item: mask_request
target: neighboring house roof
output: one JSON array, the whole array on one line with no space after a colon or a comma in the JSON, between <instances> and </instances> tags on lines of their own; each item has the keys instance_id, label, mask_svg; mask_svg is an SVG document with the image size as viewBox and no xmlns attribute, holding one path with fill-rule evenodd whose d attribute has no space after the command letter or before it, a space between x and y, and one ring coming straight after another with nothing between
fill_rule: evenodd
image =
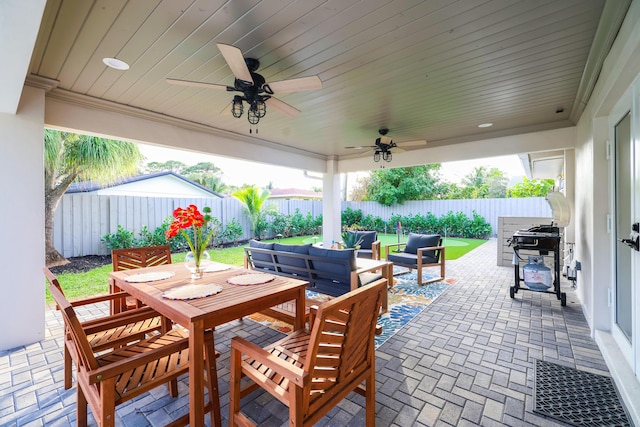
<instances>
[{"instance_id":1,"label":"neighboring house roof","mask_svg":"<svg viewBox=\"0 0 640 427\"><path fill-rule=\"evenodd\" d=\"M65 194L80 193L93 193L105 195L132 195L154 197L222 197L221 195L201 185L171 171L164 171L155 173L123 178L113 183L107 184L102 184L92 181L77 182L70 185Z\"/></svg>"},{"instance_id":2,"label":"neighboring house roof","mask_svg":"<svg viewBox=\"0 0 640 427\"><path fill-rule=\"evenodd\" d=\"M309 190L290 188L284 189L270 189L270 198L273 199L322 199L322 193Z\"/></svg>"}]
</instances>

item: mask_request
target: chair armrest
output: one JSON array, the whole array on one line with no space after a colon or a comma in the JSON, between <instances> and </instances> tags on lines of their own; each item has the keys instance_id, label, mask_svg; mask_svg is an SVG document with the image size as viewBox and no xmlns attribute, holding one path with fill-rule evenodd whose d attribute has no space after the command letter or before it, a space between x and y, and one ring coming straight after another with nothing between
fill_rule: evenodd
<instances>
[{"instance_id":1,"label":"chair armrest","mask_svg":"<svg viewBox=\"0 0 640 427\"><path fill-rule=\"evenodd\" d=\"M161 316L162 315L149 307L144 307L142 308L129 310L109 316L85 321L81 323L85 333L89 334L141 321Z\"/></svg>"},{"instance_id":2,"label":"chair armrest","mask_svg":"<svg viewBox=\"0 0 640 427\"><path fill-rule=\"evenodd\" d=\"M363 273L371 272L375 272L381 269L381 266L373 266L368 268L362 267L351 271L350 278L350 290L354 290L358 289L360 281L358 276Z\"/></svg>"},{"instance_id":3,"label":"chair armrest","mask_svg":"<svg viewBox=\"0 0 640 427\"><path fill-rule=\"evenodd\" d=\"M416 254L418 266L422 265L423 256L423 252L426 251L438 251L437 264L442 264L443 261L445 257L445 247L443 246L433 246L435 247L430 247L418 248L417 250L417 254Z\"/></svg>"},{"instance_id":4,"label":"chair armrest","mask_svg":"<svg viewBox=\"0 0 640 427\"><path fill-rule=\"evenodd\" d=\"M417 251L417 255L421 257L423 252L426 251L441 251L443 255L444 253L445 247L443 246L436 246L432 247L428 247L418 248ZM442 258L441 254L438 258Z\"/></svg>"},{"instance_id":5,"label":"chair armrest","mask_svg":"<svg viewBox=\"0 0 640 427\"><path fill-rule=\"evenodd\" d=\"M136 367L138 367L167 356L189 347L189 338L184 338L156 348L139 353L134 356L125 357L117 362L110 363L104 366L90 372L89 377L89 384L95 384L109 378L113 378ZM208 330L205 334L205 341L212 339L212 331ZM189 357L198 357L198 349ZM112 354L118 353L120 350L115 350ZM127 348L126 345L122 350L126 352Z\"/></svg>"},{"instance_id":6,"label":"chair armrest","mask_svg":"<svg viewBox=\"0 0 640 427\"><path fill-rule=\"evenodd\" d=\"M240 337L233 337L231 341L231 349L232 353L231 358L235 357L232 352L236 351L244 354L275 371L282 376L293 382L297 385L301 386L305 383L307 376L302 368L286 362L268 352L262 348Z\"/></svg>"},{"instance_id":7,"label":"chair armrest","mask_svg":"<svg viewBox=\"0 0 640 427\"><path fill-rule=\"evenodd\" d=\"M119 299L130 296L127 292L122 291L120 292L106 294L84 299L74 300L70 302L73 307L91 304L95 304L95 303L113 300Z\"/></svg>"},{"instance_id":8,"label":"chair armrest","mask_svg":"<svg viewBox=\"0 0 640 427\"><path fill-rule=\"evenodd\" d=\"M385 248L385 252L387 257L390 251L389 249L395 247L396 247L399 249L402 247L406 246L406 242L402 243L399 243L386 245Z\"/></svg>"},{"instance_id":9,"label":"chair armrest","mask_svg":"<svg viewBox=\"0 0 640 427\"><path fill-rule=\"evenodd\" d=\"M378 240L377 240L372 243L371 251L372 249L372 259L377 260L381 259L380 258L380 250L381 242Z\"/></svg>"}]
</instances>

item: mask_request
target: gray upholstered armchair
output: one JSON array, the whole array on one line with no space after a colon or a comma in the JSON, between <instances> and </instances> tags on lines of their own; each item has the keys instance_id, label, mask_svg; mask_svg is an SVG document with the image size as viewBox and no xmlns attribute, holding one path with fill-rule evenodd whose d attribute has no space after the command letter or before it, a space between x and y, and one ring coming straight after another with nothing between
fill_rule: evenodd
<instances>
[{"instance_id":1,"label":"gray upholstered armchair","mask_svg":"<svg viewBox=\"0 0 640 427\"><path fill-rule=\"evenodd\" d=\"M393 262L394 266L400 266L417 270L417 281L419 285L426 284L442 280L445 278L445 249L442 245L442 239L440 235L429 235L410 233L409 234L407 243L402 243L387 245L385 250L386 254L386 260ZM440 266L440 276L430 280L423 282L422 277L422 269L425 267L433 267ZM396 247L395 251L390 250Z\"/></svg>"},{"instance_id":2,"label":"gray upholstered armchair","mask_svg":"<svg viewBox=\"0 0 640 427\"><path fill-rule=\"evenodd\" d=\"M376 231L349 231L349 233L356 233L356 239L362 239L360 246L357 252L357 256L360 258L367 258L375 260L380 260L380 242L378 239Z\"/></svg>"}]
</instances>

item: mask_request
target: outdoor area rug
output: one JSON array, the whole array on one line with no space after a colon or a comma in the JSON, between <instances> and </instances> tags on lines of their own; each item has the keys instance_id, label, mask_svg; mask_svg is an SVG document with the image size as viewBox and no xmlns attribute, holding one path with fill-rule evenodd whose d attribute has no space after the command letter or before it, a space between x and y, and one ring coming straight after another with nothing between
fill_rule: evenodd
<instances>
[{"instance_id":1,"label":"outdoor area rug","mask_svg":"<svg viewBox=\"0 0 640 427\"><path fill-rule=\"evenodd\" d=\"M389 311L380 316L378 324L382 326L382 334L375 337L376 349L381 345L424 309L455 282L455 278L420 286L417 283L416 271L412 272L395 276L396 283L389 291L388 299ZM270 318L259 313L248 316L253 320L284 333L292 333L292 325ZM324 296L307 290L307 297L322 301L328 299ZM430 276L427 272L423 272L423 280L428 280Z\"/></svg>"},{"instance_id":2,"label":"outdoor area rug","mask_svg":"<svg viewBox=\"0 0 640 427\"><path fill-rule=\"evenodd\" d=\"M539 414L544 415L574 426L632 426L614 383L610 377L591 373L540 360L535 360L534 405L534 412Z\"/></svg>"}]
</instances>

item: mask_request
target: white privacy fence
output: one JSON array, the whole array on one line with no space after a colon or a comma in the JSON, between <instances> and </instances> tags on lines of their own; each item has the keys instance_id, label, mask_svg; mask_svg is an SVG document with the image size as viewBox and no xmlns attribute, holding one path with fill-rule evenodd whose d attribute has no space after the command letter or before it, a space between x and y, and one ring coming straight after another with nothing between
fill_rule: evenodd
<instances>
[{"instance_id":1,"label":"white privacy fence","mask_svg":"<svg viewBox=\"0 0 640 427\"><path fill-rule=\"evenodd\" d=\"M66 257L72 257L90 255L106 255L111 253L100 239L106 234L116 233L119 225L126 230L131 231L138 237L141 230L145 227L152 232L171 216L175 208L194 204L201 209L208 205L212 210L212 215L220 220L223 228L235 218L242 226L243 234L238 240L248 240L251 236L250 222L241 205L235 198L167 198L124 196L105 196L82 194L68 194L63 197L54 217L54 246ZM498 217L509 216L551 217L551 211L544 198L529 198L525 199L487 199L410 201L403 204L386 207L374 202L342 202L342 211L346 207L379 217L386 221L393 215L411 215L431 213L439 217L451 211L455 213L462 212L471 217L474 210L491 224L493 234L497 233ZM309 212L315 217L322 215L322 201L300 200L275 200L267 203L277 204L279 213L293 215L298 210L305 217Z\"/></svg>"}]
</instances>

